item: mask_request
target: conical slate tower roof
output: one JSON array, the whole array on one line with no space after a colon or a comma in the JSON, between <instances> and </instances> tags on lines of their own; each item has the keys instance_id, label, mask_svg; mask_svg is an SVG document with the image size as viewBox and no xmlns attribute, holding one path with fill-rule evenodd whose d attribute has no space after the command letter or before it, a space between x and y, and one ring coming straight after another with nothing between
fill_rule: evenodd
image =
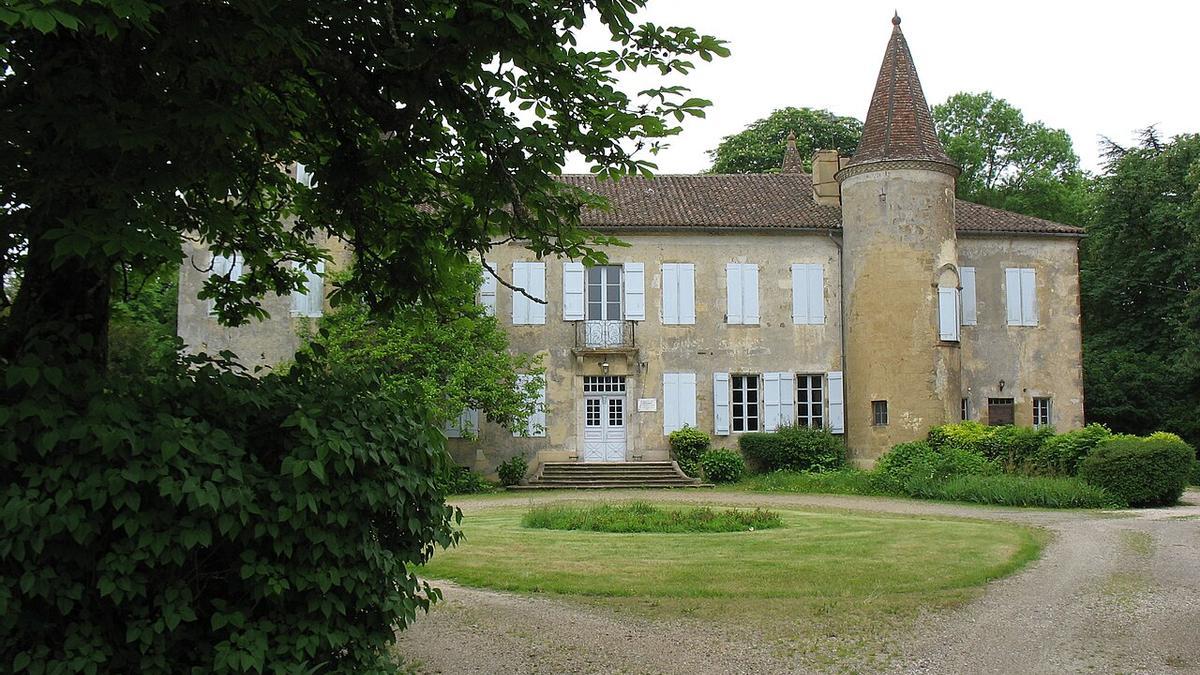
<instances>
[{"instance_id":1,"label":"conical slate tower roof","mask_svg":"<svg viewBox=\"0 0 1200 675\"><path fill-rule=\"evenodd\" d=\"M847 168L870 163L900 160L930 161L949 165L957 171L957 167L945 152L937 136L930 110L925 98L909 48L900 27L900 19L897 14L892 20L894 28L886 50L866 119L860 143Z\"/></svg>"}]
</instances>

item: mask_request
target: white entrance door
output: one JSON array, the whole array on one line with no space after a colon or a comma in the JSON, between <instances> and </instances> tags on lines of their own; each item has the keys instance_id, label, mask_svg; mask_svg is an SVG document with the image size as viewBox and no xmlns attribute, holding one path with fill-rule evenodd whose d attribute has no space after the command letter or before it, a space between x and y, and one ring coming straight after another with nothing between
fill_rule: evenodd
<instances>
[{"instance_id":1,"label":"white entrance door","mask_svg":"<svg viewBox=\"0 0 1200 675\"><path fill-rule=\"evenodd\" d=\"M587 269L587 310L585 328L585 345L589 347L599 347L621 345L622 296L621 281L621 265L591 267Z\"/></svg>"},{"instance_id":2,"label":"white entrance door","mask_svg":"<svg viewBox=\"0 0 1200 675\"><path fill-rule=\"evenodd\" d=\"M601 377L585 377L584 416L584 445L583 462L612 462L625 460L626 441L625 424L625 386L624 377L605 376Z\"/></svg>"}]
</instances>

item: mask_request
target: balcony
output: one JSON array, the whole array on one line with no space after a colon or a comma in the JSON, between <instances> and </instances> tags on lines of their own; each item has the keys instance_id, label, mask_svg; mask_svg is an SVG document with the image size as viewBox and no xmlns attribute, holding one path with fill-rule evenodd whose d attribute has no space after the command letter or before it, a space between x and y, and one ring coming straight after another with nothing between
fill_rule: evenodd
<instances>
[{"instance_id":1,"label":"balcony","mask_svg":"<svg viewBox=\"0 0 1200 675\"><path fill-rule=\"evenodd\" d=\"M628 320L575 321L575 345L573 351L578 357L587 354L632 354L637 352L635 336L637 322Z\"/></svg>"}]
</instances>

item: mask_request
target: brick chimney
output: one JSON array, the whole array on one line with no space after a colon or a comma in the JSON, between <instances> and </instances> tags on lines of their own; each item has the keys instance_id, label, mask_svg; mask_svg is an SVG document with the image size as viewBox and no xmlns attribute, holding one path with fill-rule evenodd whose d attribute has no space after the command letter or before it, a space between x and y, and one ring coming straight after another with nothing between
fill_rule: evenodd
<instances>
[{"instance_id":1,"label":"brick chimney","mask_svg":"<svg viewBox=\"0 0 1200 675\"><path fill-rule=\"evenodd\" d=\"M846 166L850 158L839 156L838 150L826 150L816 149L812 161L812 173L813 195L816 204L822 206L841 206L840 186L835 176L840 169Z\"/></svg>"}]
</instances>

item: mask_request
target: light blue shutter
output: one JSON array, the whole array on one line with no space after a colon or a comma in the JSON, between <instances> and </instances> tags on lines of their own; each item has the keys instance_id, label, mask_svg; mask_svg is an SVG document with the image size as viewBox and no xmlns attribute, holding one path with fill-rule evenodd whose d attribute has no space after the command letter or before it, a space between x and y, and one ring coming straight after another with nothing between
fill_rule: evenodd
<instances>
[{"instance_id":1,"label":"light blue shutter","mask_svg":"<svg viewBox=\"0 0 1200 675\"><path fill-rule=\"evenodd\" d=\"M495 316L497 309L497 281L493 274L485 269L483 272L483 276L480 288L480 303L483 308L486 316Z\"/></svg>"},{"instance_id":2,"label":"light blue shutter","mask_svg":"<svg viewBox=\"0 0 1200 675\"><path fill-rule=\"evenodd\" d=\"M743 298L741 265L729 262L726 266L727 280L727 302L726 323L731 324L743 324Z\"/></svg>"},{"instance_id":3,"label":"light blue shutter","mask_svg":"<svg viewBox=\"0 0 1200 675\"><path fill-rule=\"evenodd\" d=\"M324 294L323 277L325 273L325 265L324 261L318 261L316 265L315 271L308 272L306 290L306 296L307 302L306 315L310 317L319 317L323 314Z\"/></svg>"},{"instance_id":4,"label":"light blue shutter","mask_svg":"<svg viewBox=\"0 0 1200 675\"><path fill-rule=\"evenodd\" d=\"M843 434L845 430L844 425L844 405L843 374L840 370L826 373L828 410L829 426L830 431L835 434Z\"/></svg>"},{"instance_id":5,"label":"light blue shutter","mask_svg":"<svg viewBox=\"0 0 1200 675\"><path fill-rule=\"evenodd\" d=\"M683 263L677 265L679 324L694 325L696 321L694 279L695 266L691 263ZM694 389L694 374L693 376L693 391Z\"/></svg>"},{"instance_id":6,"label":"light blue shutter","mask_svg":"<svg viewBox=\"0 0 1200 675\"><path fill-rule=\"evenodd\" d=\"M1030 268L1022 268L1020 272L1022 325L1029 326L1038 326L1038 313L1036 295L1035 270Z\"/></svg>"},{"instance_id":7,"label":"light blue shutter","mask_svg":"<svg viewBox=\"0 0 1200 675\"><path fill-rule=\"evenodd\" d=\"M578 262L565 262L563 266L563 319L567 321L577 321L584 320L584 284L585 272L583 264Z\"/></svg>"},{"instance_id":8,"label":"light blue shutter","mask_svg":"<svg viewBox=\"0 0 1200 675\"><path fill-rule=\"evenodd\" d=\"M529 311L528 306L530 302L526 296L517 290L512 291L512 324L517 325L529 323ZM529 283L528 264L523 262L513 262L512 267L512 285L517 288L528 290Z\"/></svg>"},{"instance_id":9,"label":"light blue shutter","mask_svg":"<svg viewBox=\"0 0 1200 675\"><path fill-rule=\"evenodd\" d=\"M730 435L730 405L729 401L730 385L730 378L729 373L718 372L713 374L714 427L714 433L718 435Z\"/></svg>"},{"instance_id":10,"label":"light blue shutter","mask_svg":"<svg viewBox=\"0 0 1200 675\"><path fill-rule=\"evenodd\" d=\"M779 414L777 426L791 425L795 425L796 418L795 405L795 397L796 387L793 373L787 372L779 373Z\"/></svg>"},{"instance_id":11,"label":"light blue shutter","mask_svg":"<svg viewBox=\"0 0 1200 675\"><path fill-rule=\"evenodd\" d=\"M960 269L962 290L961 295L962 319L962 325L977 325L976 284L976 271L974 267L964 267Z\"/></svg>"},{"instance_id":12,"label":"light blue shutter","mask_svg":"<svg viewBox=\"0 0 1200 675\"><path fill-rule=\"evenodd\" d=\"M678 373L676 391L679 399L678 412L678 421L680 429L685 426L696 428L696 416L697 401L696 394L696 373Z\"/></svg>"},{"instance_id":13,"label":"light blue shutter","mask_svg":"<svg viewBox=\"0 0 1200 675\"><path fill-rule=\"evenodd\" d=\"M939 338L944 341L959 341L959 326L957 288L938 288L939 326Z\"/></svg>"},{"instance_id":14,"label":"light blue shutter","mask_svg":"<svg viewBox=\"0 0 1200 675\"><path fill-rule=\"evenodd\" d=\"M1011 326L1023 325L1022 309L1021 274L1020 270L1016 268L1005 268L1005 280L1007 324Z\"/></svg>"},{"instance_id":15,"label":"light blue shutter","mask_svg":"<svg viewBox=\"0 0 1200 675\"><path fill-rule=\"evenodd\" d=\"M534 297L544 301L547 297L546 290L546 265L543 261L529 264L529 285L526 290ZM529 301L529 323L542 325L546 323L546 303Z\"/></svg>"},{"instance_id":16,"label":"light blue shutter","mask_svg":"<svg viewBox=\"0 0 1200 675\"><path fill-rule=\"evenodd\" d=\"M791 268L792 278L792 309L794 325L809 324L808 307L808 301L809 295L807 286L808 278L806 266L801 264L793 264Z\"/></svg>"},{"instance_id":17,"label":"light blue shutter","mask_svg":"<svg viewBox=\"0 0 1200 675\"><path fill-rule=\"evenodd\" d=\"M628 320L641 321L645 320L645 296L644 263L624 263L624 293L625 297L624 318Z\"/></svg>"},{"instance_id":18,"label":"light blue shutter","mask_svg":"<svg viewBox=\"0 0 1200 675\"><path fill-rule=\"evenodd\" d=\"M665 263L662 266L662 304L661 309L662 323L666 325L680 323L679 264Z\"/></svg>"},{"instance_id":19,"label":"light blue shutter","mask_svg":"<svg viewBox=\"0 0 1200 675\"><path fill-rule=\"evenodd\" d=\"M535 396L533 412L529 416L527 424L524 428L513 430L513 437L545 437L547 420L546 403L546 382L544 376L537 376L521 374L518 377L518 389L524 391L525 384L536 378L540 385L540 389Z\"/></svg>"},{"instance_id":20,"label":"light blue shutter","mask_svg":"<svg viewBox=\"0 0 1200 675\"><path fill-rule=\"evenodd\" d=\"M774 372L763 373L763 401L764 405L763 420L764 431L771 432L776 430L780 414L780 396L779 387L780 373Z\"/></svg>"},{"instance_id":21,"label":"light blue shutter","mask_svg":"<svg viewBox=\"0 0 1200 675\"><path fill-rule=\"evenodd\" d=\"M678 374L672 373L663 373L663 415L664 435L668 435L679 428L678 416L679 399L677 391L677 382Z\"/></svg>"},{"instance_id":22,"label":"light blue shutter","mask_svg":"<svg viewBox=\"0 0 1200 675\"><path fill-rule=\"evenodd\" d=\"M743 305L743 323L748 324L759 324L759 310L758 264L742 264Z\"/></svg>"},{"instance_id":23,"label":"light blue shutter","mask_svg":"<svg viewBox=\"0 0 1200 675\"><path fill-rule=\"evenodd\" d=\"M806 273L807 279L808 303L809 320L810 324L820 325L825 323L824 290L824 274L822 265L813 264L808 266Z\"/></svg>"}]
</instances>

